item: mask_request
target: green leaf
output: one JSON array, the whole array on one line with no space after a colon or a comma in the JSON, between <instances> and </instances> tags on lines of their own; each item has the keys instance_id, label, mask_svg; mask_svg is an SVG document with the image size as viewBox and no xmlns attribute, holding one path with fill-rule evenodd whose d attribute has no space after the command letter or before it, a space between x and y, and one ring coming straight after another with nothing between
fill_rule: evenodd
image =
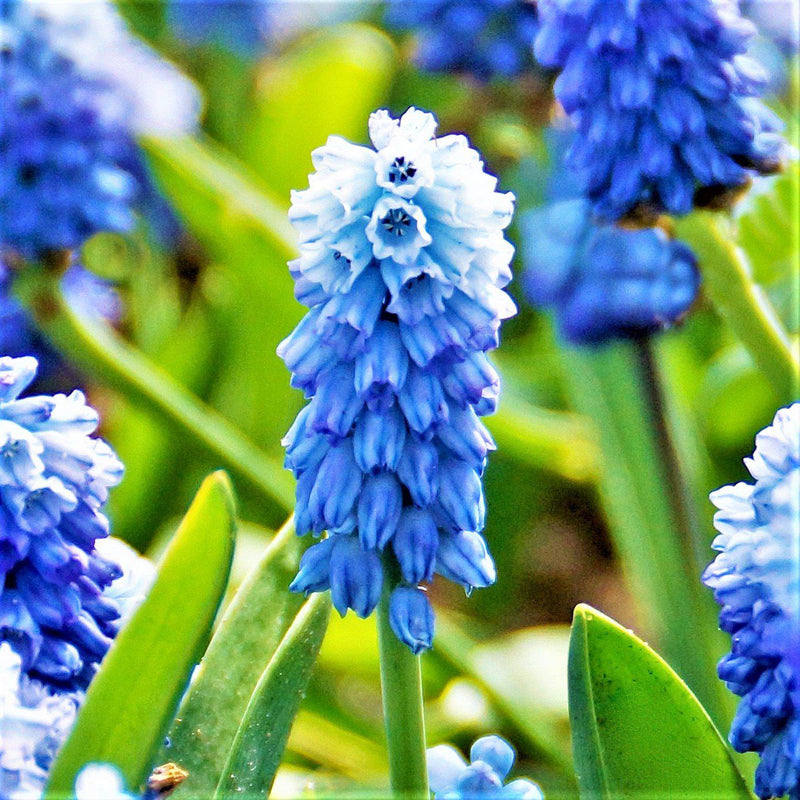
<instances>
[{"instance_id":1,"label":"green leaf","mask_svg":"<svg viewBox=\"0 0 800 800\"><path fill-rule=\"evenodd\" d=\"M328 594L317 594L307 601L293 623L257 684L240 725L214 797L223 797L229 794L249 792L263 796L269 793L289 736L290 730L309 681L330 618L330 600Z\"/></svg>"},{"instance_id":2,"label":"green leaf","mask_svg":"<svg viewBox=\"0 0 800 800\"><path fill-rule=\"evenodd\" d=\"M235 524L233 495L226 474L218 472L206 478L159 566L156 581L143 604L120 634L91 685L74 728L51 772L46 796L71 796L75 779L82 766L92 761L111 762L120 768L127 784L135 791L144 782L191 673L207 643L217 610L225 589L232 558Z\"/></svg>"},{"instance_id":3,"label":"green leaf","mask_svg":"<svg viewBox=\"0 0 800 800\"><path fill-rule=\"evenodd\" d=\"M303 605L303 596L288 591L287 587L294 575L305 542L295 534L291 519L277 535L236 595L220 623L180 708L169 734L170 747L162 750L161 759L175 761L191 773L187 789L199 796L210 796L217 787L243 716L265 666L270 660Z\"/></svg>"},{"instance_id":4,"label":"green leaf","mask_svg":"<svg viewBox=\"0 0 800 800\"><path fill-rule=\"evenodd\" d=\"M579 605L575 611L569 653L569 701L576 769L583 800L606 798L677 798L684 800L748 800L752 797L725 744L703 707L668 664L632 633L589 606Z\"/></svg>"},{"instance_id":5,"label":"green leaf","mask_svg":"<svg viewBox=\"0 0 800 800\"><path fill-rule=\"evenodd\" d=\"M278 345L291 331L302 315L302 308L294 301L292 280L286 262L296 255L295 236L287 218L288 201L278 201L263 184L229 153L209 140L179 139L146 139L144 144L157 180L187 225L224 273L229 311L224 320L227 327L227 349L211 402L266 450L276 451L301 402L301 395L290 387L285 367L275 351Z\"/></svg>"},{"instance_id":6,"label":"green leaf","mask_svg":"<svg viewBox=\"0 0 800 800\"><path fill-rule=\"evenodd\" d=\"M395 48L387 36L373 27L362 24L349 24L318 31L304 39L266 67L259 77L250 108L250 118L242 137L245 159L279 196L288 198L289 190L306 187L308 173L312 171L311 152L333 134L355 141L366 140L368 115L385 101L397 60ZM313 98L313 113L309 113L309 98Z\"/></svg>"}]
</instances>

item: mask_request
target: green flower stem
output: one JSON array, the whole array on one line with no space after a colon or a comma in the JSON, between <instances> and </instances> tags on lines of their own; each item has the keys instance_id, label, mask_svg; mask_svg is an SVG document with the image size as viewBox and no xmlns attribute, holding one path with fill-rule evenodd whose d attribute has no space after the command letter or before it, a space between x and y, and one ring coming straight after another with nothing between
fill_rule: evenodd
<instances>
[{"instance_id":1,"label":"green flower stem","mask_svg":"<svg viewBox=\"0 0 800 800\"><path fill-rule=\"evenodd\" d=\"M717 310L749 352L757 366L777 391L783 403L796 399L800 385L800 356L797 345L793 345L764 292L753 280L750 267L743 254L735 245L726 219L717 213L698 211L676 222L676 235L691 246L698 258L703 275L705 291Z\"/></svg>"},{"instance_id":2,"label":"green flower stem","mask_svg":"<svg viewBox=\"0 0 800 800\"><path fill-rule=\"evenodd\" d=\"M423 699L420 662L420 656L414 656L406 646L397 639L391 628L389 618L389 600L391 589L386 587L377 610L378 637L383 703L389 758L391 788L395 797L429 800L427 773Z\"/></svg>"},{"instance_id":3,"label":"green flower stem","mask_svg":"<svg viewBox=\"0 0 800 800\"><path fill-rule=\"evenodd\" d=\"M649 354L641 350L649 345L621 344L602 348L578 348L565 351L565 376L575 407L597 423L605 465L599 487L612 538L645 629L666 659L689 685L718 722L726 717L721 685L716 679L714 668L717 652L715 644L716 621L712 610L705 602L688 525L692 518L683 489L685 482L674 474L679 465L662 416L663 406Z\"/></svg>"},{"instance_id":4,"label":"green flower stem","mask_svg":"<svg viewBox=\"0 0 800 800\"><path fill-rule=\"evenodd\" d=\"M292 509L294 502L293 478L278 463L262 452L217 412L204 404L136 349L125 342L106 324L79 316L68 306L61 292L58 275L39 266L25 267L16 278L14 286L15 293L33 316L40 329L53 344L89 375L119 391L134 402L138 402L189 438L190 442L220 466L245 480L269 501L284 510Z\"/></svg>"}]
</instances>

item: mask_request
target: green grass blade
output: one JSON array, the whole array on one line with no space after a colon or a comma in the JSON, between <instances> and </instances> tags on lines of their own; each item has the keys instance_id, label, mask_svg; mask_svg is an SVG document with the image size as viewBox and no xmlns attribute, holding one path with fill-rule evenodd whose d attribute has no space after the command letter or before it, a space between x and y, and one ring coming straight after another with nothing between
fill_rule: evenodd
<instances>
[{"instance_id":1,"label":"green grass blade","mask_svg":"<svg viewBox=\"0 0 800 800\"><path fill-rule=\"evenodd\" d=\"M226 474L219 472L206 478L163 558L155 582L145 601L119 636L90 687L75 726L51 771L46 796L71 796L75 778L83 765L92 761L110 762L120 768L128 786L135 790L145 781L192 670L207 644L218 607L224 593L232 559L235 525L234 499Z\"/></svg>"},{"instance_id":2,"label":"green grass blade","mask_svg":"<svg viewBox=\"0 0 800 800\"><path fill-rule=\"evenodd\" d=\"M583 800L673 798L684 800L751 800L752 796L735 765L728 748L703 707L668 664L636 636L589 606L580 605L575 610L569 656L570 712L576 770Z\"/></svg>"},{"instance_id":3,"label":"green grass blade","mask_svg":"<svg viewBox=\"0 0 800 800\"><path fill-rule=\"evenodd\" d=\"M315 594L307 601L289 629L256 686L238 730L215 795L219 798L240 793L250 793L261 796L268 795L283 754L293 722L309 681L330 618L330 600L328 594Z\"/></svg>"},{"instance_id":4,"label":"green grass blade","mask_svg":"<svg viewBox=\"0 0 800 800\"><path fill-rule=\"evenodd\" d=\"M239 589L221 621L184 699L169 734L170 746L162 750L160 758L177 762L191 773L185 789L193 794L211 797L220 779L244 713L265 666L270 660L303 605L303 597L288 591L287 587L294 575L304 542L295 534L291 519L276 536L266 551L262 559Z\"/></svg>"}]
</instances>

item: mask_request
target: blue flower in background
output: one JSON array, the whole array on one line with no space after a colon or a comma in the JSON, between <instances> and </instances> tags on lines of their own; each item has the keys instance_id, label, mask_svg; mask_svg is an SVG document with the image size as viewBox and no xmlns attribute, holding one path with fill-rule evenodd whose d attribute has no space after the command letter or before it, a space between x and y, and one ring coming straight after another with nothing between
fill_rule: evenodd
<instances>
[{"instance_id":1,"label":"blue flower in background","mask_svg":"<svg viewBox=\"0 0 800 800\"><path fill-rule=\"evenodd\" d=\"M535 66L532 51L532 45L538 29L536 5L528 0L397 0L389 0L385 23L392 28L413 31L417 38L415 61L421 69L433 72L463 72L471 74L481 80L488 80L494 77L513 78L534 70Z\"/></svg>"},{"instance_id":2,"label":"blue flower in background","mask_svg":"<svg viewBox=\"0 0 800 800\"><path fill-rule=\"evenodd\" d=\"M778 412L772 425L757 434L755 454L744 462L755 482L725 486L710 496L718 510L713 521L718 533L713 545L719 554L702 576L721 606L720 627L732 637L731 652L719 662L718 673L730 690L742 698L730 734L730 741L738 752L755 751L762 757L756 773L756 793L762 798L789 796L793 800L800 798L800 402Z\"/></svg>"},{"instance_id":3,"label":"blue flower in background","mask_svg":"<svg viewBox=\"0 0 800 800\"><path fill-rule=\"evenodd\" d=\"M21 657L24 671L57 687L85 687L117 632L120 610L117 603L102 592L122 574L119 566L103 557L94 549L96 540L108 536L108 521L103 511L110 489L120 481L123 468L108 444L91 436L98 424L98 414L86 404L83 393L19 397L35 377L37 363L34 357L0 358L0 578L0 640L7 640Z\"/></svg>"},{"instance_id":4,"label":"blue flower in background","mask_svg":"<svg viewBox=\"0 0 800 800\"><path fill-rule=\"evenodd\" d=\"M590 201L580 198L554 203L525 213L519 220L524 267L523 286L526 298L536 307L553 307L560 332L566 340L579 344L596 344L615 338L635 337L668 328L685 315L694 301L700 285L700 276L694 254L685 244L672 240L659 228L631 230L593 222Z\"/></svg>"},{"instance_id":5,"label":"blue flower in background","mask_svg":"<svg viewBox=\"0 0 800 800\"><path fill-rule=\"evenodd\" d=\"M77 248L96 231L126 231L133 225L133 205L148 194L140 179L144 173L134 136L140 132L171 133L189 131L196 123L200 103L195 88L150 49L129 34L111 2L48 2L41 0L6 0L0 8L3 80L0 86L0 158L4 166L0 178L0 249L10 248L31 259L53 250Z\"/></svg>"},{"instance_id":6,"label":"blue flower in background","mask_svg":"<svg viewBox=\"0 0 800 800\"><path fill-rule=\"evenodd\" d=\"M515 751L507 741L496 735L489 735L476 740L471 748L469 765L458 750L449 745L439 745L427 751L429 781L435 800L476 800L501 797L510 800L543 800L543 794L537 785L526 779L518 779L503 785L515 761Z\"/></svg>"},{"instance_id":7,"label":"blue flower in background","mask_svg":"<svg viewBox=\"0 0 800 800\"><path fill-rule=\"evenodd\" d=\"M32 354L39 363L36 385L49 386L57 384L69 371L65 369L65 363L61 356L39 332L25 310L11 294L11 272L0 259L0 354L17 357ZM122 310L120 298L110 285L78 264L73 264L62 277L62 290L71 307L79 314L115 322L121 318Z\"/></svg>"},{"instance_id":8,"label":"blue flower in background","mask_svg":"<svg viewBox=\"0 0 800 800\"><path fill-rule=\"evenodd\" d=\"M412 107L398 120L381 110L370 116L371 149L333 137L312 155L317 172L309 177L309 189L293 193L290 218L300 237L300 257L290 264L298 300L312 309L278 350L293 374L292 383L310 399L285 438L286 465L297 477L296 525L298 533L331 534L305 553L292 589L307 592L330 590L336 609L368 617L380 599L386 565L401 575L404 584L395 589L390 604L392 629L416 653L431 646L434 618L421 585L438 573L470 590L494 583L496 571L481 534L486 516L481 477L493 440L479 418L495 411L500 379L484 353L498 345L500 322L516 312L503 287L509 282L513 248L502 234L513 214L513 196L496 192L497 180L485 172L479 155L460 134L435 138L436 119Z\"/></svg>"},{"instance_id":9,"label":"blue flower in background","mask_svg":"<svg viewBox=\"0 0 800 800\"><path fill-rule=\"evenodd\" d=\"M541 25L534 51L542 64L563 70L555 82L555 94L577 128L577 136L567 158L571 167L577 170L596 213L608 219L616 219L642 206L681 215L691 211L698 188L715 197L720 192L745 185L752 175L779 170L784 150L779 119L758 99L767 79L759 65L743 55L755 28L740 16L734 0L687 0L678 4L667 0L541 0L539 7Z\"/></svg>"},{"instance_id":10,"label":"blue flower in background","mask_svg":"<svg viewBox=\"0 0 800 800\"><path fill-rule=\"evenodd\" d=\"M78 707L82 701L81 693L54 693L38 681L31 679L23 673L21 659L6 642L0 642L0 800L20 800L40 797L44 790L49 770L58 750L66 739L73 725Z\"/></svg>"}]
</instances>

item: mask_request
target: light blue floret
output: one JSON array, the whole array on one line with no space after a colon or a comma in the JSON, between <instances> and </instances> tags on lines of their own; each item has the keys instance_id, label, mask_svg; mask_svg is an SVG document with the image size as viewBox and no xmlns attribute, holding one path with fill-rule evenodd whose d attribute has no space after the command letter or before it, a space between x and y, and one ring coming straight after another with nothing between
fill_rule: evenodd
<instances>
[{"instance_id":1,"label":"light blue floret","mask_svg":"<svg viewBox=\"0 0 800 800\"><path fill-rule=\"evenodd\" d=\"M290 264L298 299L310 306L308 314L278 350L309 401L285 438L287 466L297 477L296 527L299 533L328 531L330 537L307 550L291 589L308 592L330 589L335 607L368 617L380 598L386 569L403 580L391 597L391 621L396 634L416 653L431 646L434 617L425 593L417 588L436 572L467 588L489 586L495 579L494 565L481 535L486 512L480 476L494 443L479 417L494 412L500 381L484 352L498 345L500 322L516 311L503 287L509 282L513 249L503 236L513 211L513 197L496 192L497 180L485 172L479 156L463 136L435 137L436 119L412 107L398 120L381 110L372 115L369 127L372 147L357 146L335 136L313 154L314 172L305 191L293 193L290 217L300 236L300 257Z\"/></svg>"},{"instance_id":2,"label":"light blue floret","mask_svg":"<svg viewBox=\"0 0 800 800\"><path fill-rule=\"evenodd\" d=\"M692 209L697 189L711 195L743 185L755 174L773 172L780 167L784 144L778 133L781 121L759 100L767 78L759 65L744 55L755 28L740 16L735 0L553 0L540 0L541 28L534 45L537 58L545 65L563 70L555 82L555 93L579 133L569 153L569 164L579 172L596 213L613 220L642 207L683 215Z\"/></svg>"},{"instance_id":3,"label":"light blue floret","mask_svg":"<svg viewBox=\"0 0 800 800\"><path fill-rule=\"evenodd\" d=\"M496 735L488 735L475 741L470 752L470 763L451 745L439 745L427 750L429 783L435 800L477 800L495 798L506 798L510 800L543 800L543 794L536 784L526 779L518 779L504 784L515 762L515 751L507 741Z\"/></svg>"},{"instance_id":4,"label":"light blue floret","mask_svg":"<svg viewBox=\"0 0 800 800\"><path fill-rule=\"evenodd\" d=\"M710 496L718 509L714 521L718 534L712 546L720 553L702 576L722 607L719 627L732 635L732 651L720 661L718 672L730 690L742 697L730 734L731 743L739 752L756 751L762 758L756 773L756 793L762 798L789 796L790 800L800 799L800 402L778 412L772 425L757 435L755 454L744 461L754 481L723 487Z\"/></svg>"}]
</instances>

